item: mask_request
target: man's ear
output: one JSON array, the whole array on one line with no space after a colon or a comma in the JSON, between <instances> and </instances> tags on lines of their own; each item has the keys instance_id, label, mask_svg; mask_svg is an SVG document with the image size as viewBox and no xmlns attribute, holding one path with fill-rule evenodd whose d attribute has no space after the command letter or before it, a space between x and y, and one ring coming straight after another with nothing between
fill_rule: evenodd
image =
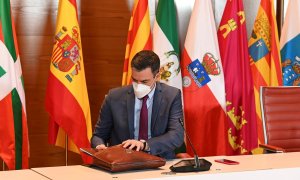
<instances>
[{"instance_id":1,"label":"man's ear","mask_svg":"<svg viewBox=\"0 0 300 180\"><path fill-rule=\"evenodd\" d=\"M157 81L159 81L161 75L160 71L159 73L158 71L154 77L156 80Z\"/></svg>"}]
</instances>

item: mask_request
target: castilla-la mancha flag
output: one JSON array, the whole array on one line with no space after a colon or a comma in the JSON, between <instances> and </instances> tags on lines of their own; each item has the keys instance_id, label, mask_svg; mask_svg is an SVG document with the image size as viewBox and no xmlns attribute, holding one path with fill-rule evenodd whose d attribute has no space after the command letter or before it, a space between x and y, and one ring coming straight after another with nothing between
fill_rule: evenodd
<instances>
[{"instance_id":1,"label":"castilla-la mancha flag","mask_svg":"<svg viewBox=\"0 0 300 180\"><path fill-rule=\"evenodd\" d=\"M184 47L181 66L183 75L183 86L184 108L184 112L186 129L190 136L191 141L194 145L198 155L203 156L223 155L226 154L227 140L225 131L226 115L224 76L220 56L214 17L210 0L201 0L195 2L192 14L190 20ZM192 150L189 144L187 144L187 150L190 155L193 155Z\"/></svg>"},{"instance_id":2,"label":"castilla-la mancha flag","mask_svg":"<svg viewBox=\"0 0 300 180\"><path fill-rule=\"evenodd\" d=\"M128 32L127 43L126 48L124 65L123 70L122 85L126 85L131 84L131 61L135 54L141 51L142 50L152 50L152 37L151 33L150 20L148 4L148 0L135 0L130 21Z\"/></svg>"},{"instance_id":3,"label":"castilla-la mancha flag","mask_svg":"<svg viewBox=\"0 0 300 180\"><path fill-rule=\"evenodd\" d=\"M58 146L65 147L65 137L68 136L68 149L78 153L80 147L90 147L90 140L92 132L91 127L91 120L89 102L86 84L81 41L80 32L77 15L76 0L60 0L59 4L55 37L55 42L52 54L46 94L46 109L50 116L49 123L49 143L54 144ZM84 162L88 163L92 160L85 155L81 154Z\"/></svg>"},{"instance_id":4,"label":"castilla-la mancha flag","mask_svg":"<svg viewBox=\"0 0 300 180\"><path fill-rule=\"evenodd\" d=\"M25 102L25 98L23 78L19 53L16 34L9 0L0 0L0 157L10 170L28 168L29 144L28 137L27 120Z\"/></svg>"},{"instance_id":5,"label":"castilla-la mancha flag","mask_svg":"<svg viewBox=\"0 0 300 180\"><path fill-rule=\"evenodd\" d=\"M248 52L246 25L246 19L242 0L232 0L227 1L218 32L219 47L224 71L226 99L226 105L228 124L227 135L229 143L228 155L239 154L249 154L253 149L257 147L257 132L255 108L253 84L250 66L250 62Z\"/></svg>"},{"instance_id":6,"label":"castilla-la mancha flag","mask_svg":"<svg viewBox=\"0 0 300 180\"><path fill-rule=\"evenodd\" d=\"M259 90L261 86L281 86L282 84L281 59L280 58L279 43L276 20L275 16L273 0L262 0L258 11L256 19L254 23L253 30L248 44L249 48L250 65L251 67L254 86L255 97L256 113L257 121L258 139L260 143L264 143L261 112L259 96ZM263 151L258 149L253 153L259 153Z\"/></svg>"}]
</instances>

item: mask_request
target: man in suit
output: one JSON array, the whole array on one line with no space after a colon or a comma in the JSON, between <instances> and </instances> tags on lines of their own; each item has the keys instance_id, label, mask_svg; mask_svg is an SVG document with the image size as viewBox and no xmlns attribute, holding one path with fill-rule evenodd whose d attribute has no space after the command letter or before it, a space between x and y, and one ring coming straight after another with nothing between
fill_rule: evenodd
<instances>
[{"instance_id":1,"label":"man in suit","mask_svg":"<svg viewBox=\"0 0 300 180\"><path fill-rule=\"evenodd\" d=\"M158 56L154 52L145 50L136 54L132 60L131 64L132 74L132 85L117 88L110 90L104 101L101 108L99 117L91 141L93 147L99 149L106 149L105 143L109 142L112 145L122 144L124 148L147 151L151 154L159 156L168 159L175 158L174 150L183 144L183 129L180 124L179 119L183 117L181 95L180 90L162 83L158 82L159 76L160 61Z\"/></svg>"}]
</instances>

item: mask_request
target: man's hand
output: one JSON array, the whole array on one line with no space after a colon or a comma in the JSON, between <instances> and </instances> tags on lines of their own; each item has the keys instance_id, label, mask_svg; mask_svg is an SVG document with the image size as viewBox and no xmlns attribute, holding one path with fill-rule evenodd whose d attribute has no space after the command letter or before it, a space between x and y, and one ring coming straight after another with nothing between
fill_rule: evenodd
<instances>
[{"instance_id":1,"label":"man's hand","mask_svg":"<svg viewBox=\"0 0 300 180\"><path fill-rule=\"evenodd\" d=\"M104 144L99 144L101 145L98 145L97 144L96 149L101 150L103 150L107 148Z\"/></svg>"},{"instance_id":2,"label":"man's hand","mask_svg":"<svg viewBox=\"0 0 300 180\"><path fill-rule=\"evenodd\" d=\"M140 141L131 139L129 140L127 140L122 142L123 148L131 149L131 150L135 148L136 151L140 151L141 149L141 152L144 148L144 143Z\"/></svg>"}]
</instances>

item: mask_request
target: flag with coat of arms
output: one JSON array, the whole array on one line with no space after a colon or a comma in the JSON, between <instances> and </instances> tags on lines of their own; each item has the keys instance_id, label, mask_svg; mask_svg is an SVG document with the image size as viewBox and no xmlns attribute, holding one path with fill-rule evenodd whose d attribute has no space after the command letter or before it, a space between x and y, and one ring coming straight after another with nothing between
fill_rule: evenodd
<instances>
[{"instance_id":1,"label":"flag with coat of arms","mask_svg":"<svg viewBox=\"0 0 300 180\"><path fill-rule=\"evenodd\" d=\"M57 17L57 24L55 34L55 40L50 65L46 94L46 109L49 114L49 129L48 136L50 144L54 144L61 147L68 148L68 150L79 153L79 148L90 148L90 139L92 135L90 109L86 83L81 41L79 24L78 23L76 0L60 0ZM90 164L92 159L85 154L81 153L83 161ZM66 142L66 135L68 138L68 142Z\"/></svg>"}]
</instances>

